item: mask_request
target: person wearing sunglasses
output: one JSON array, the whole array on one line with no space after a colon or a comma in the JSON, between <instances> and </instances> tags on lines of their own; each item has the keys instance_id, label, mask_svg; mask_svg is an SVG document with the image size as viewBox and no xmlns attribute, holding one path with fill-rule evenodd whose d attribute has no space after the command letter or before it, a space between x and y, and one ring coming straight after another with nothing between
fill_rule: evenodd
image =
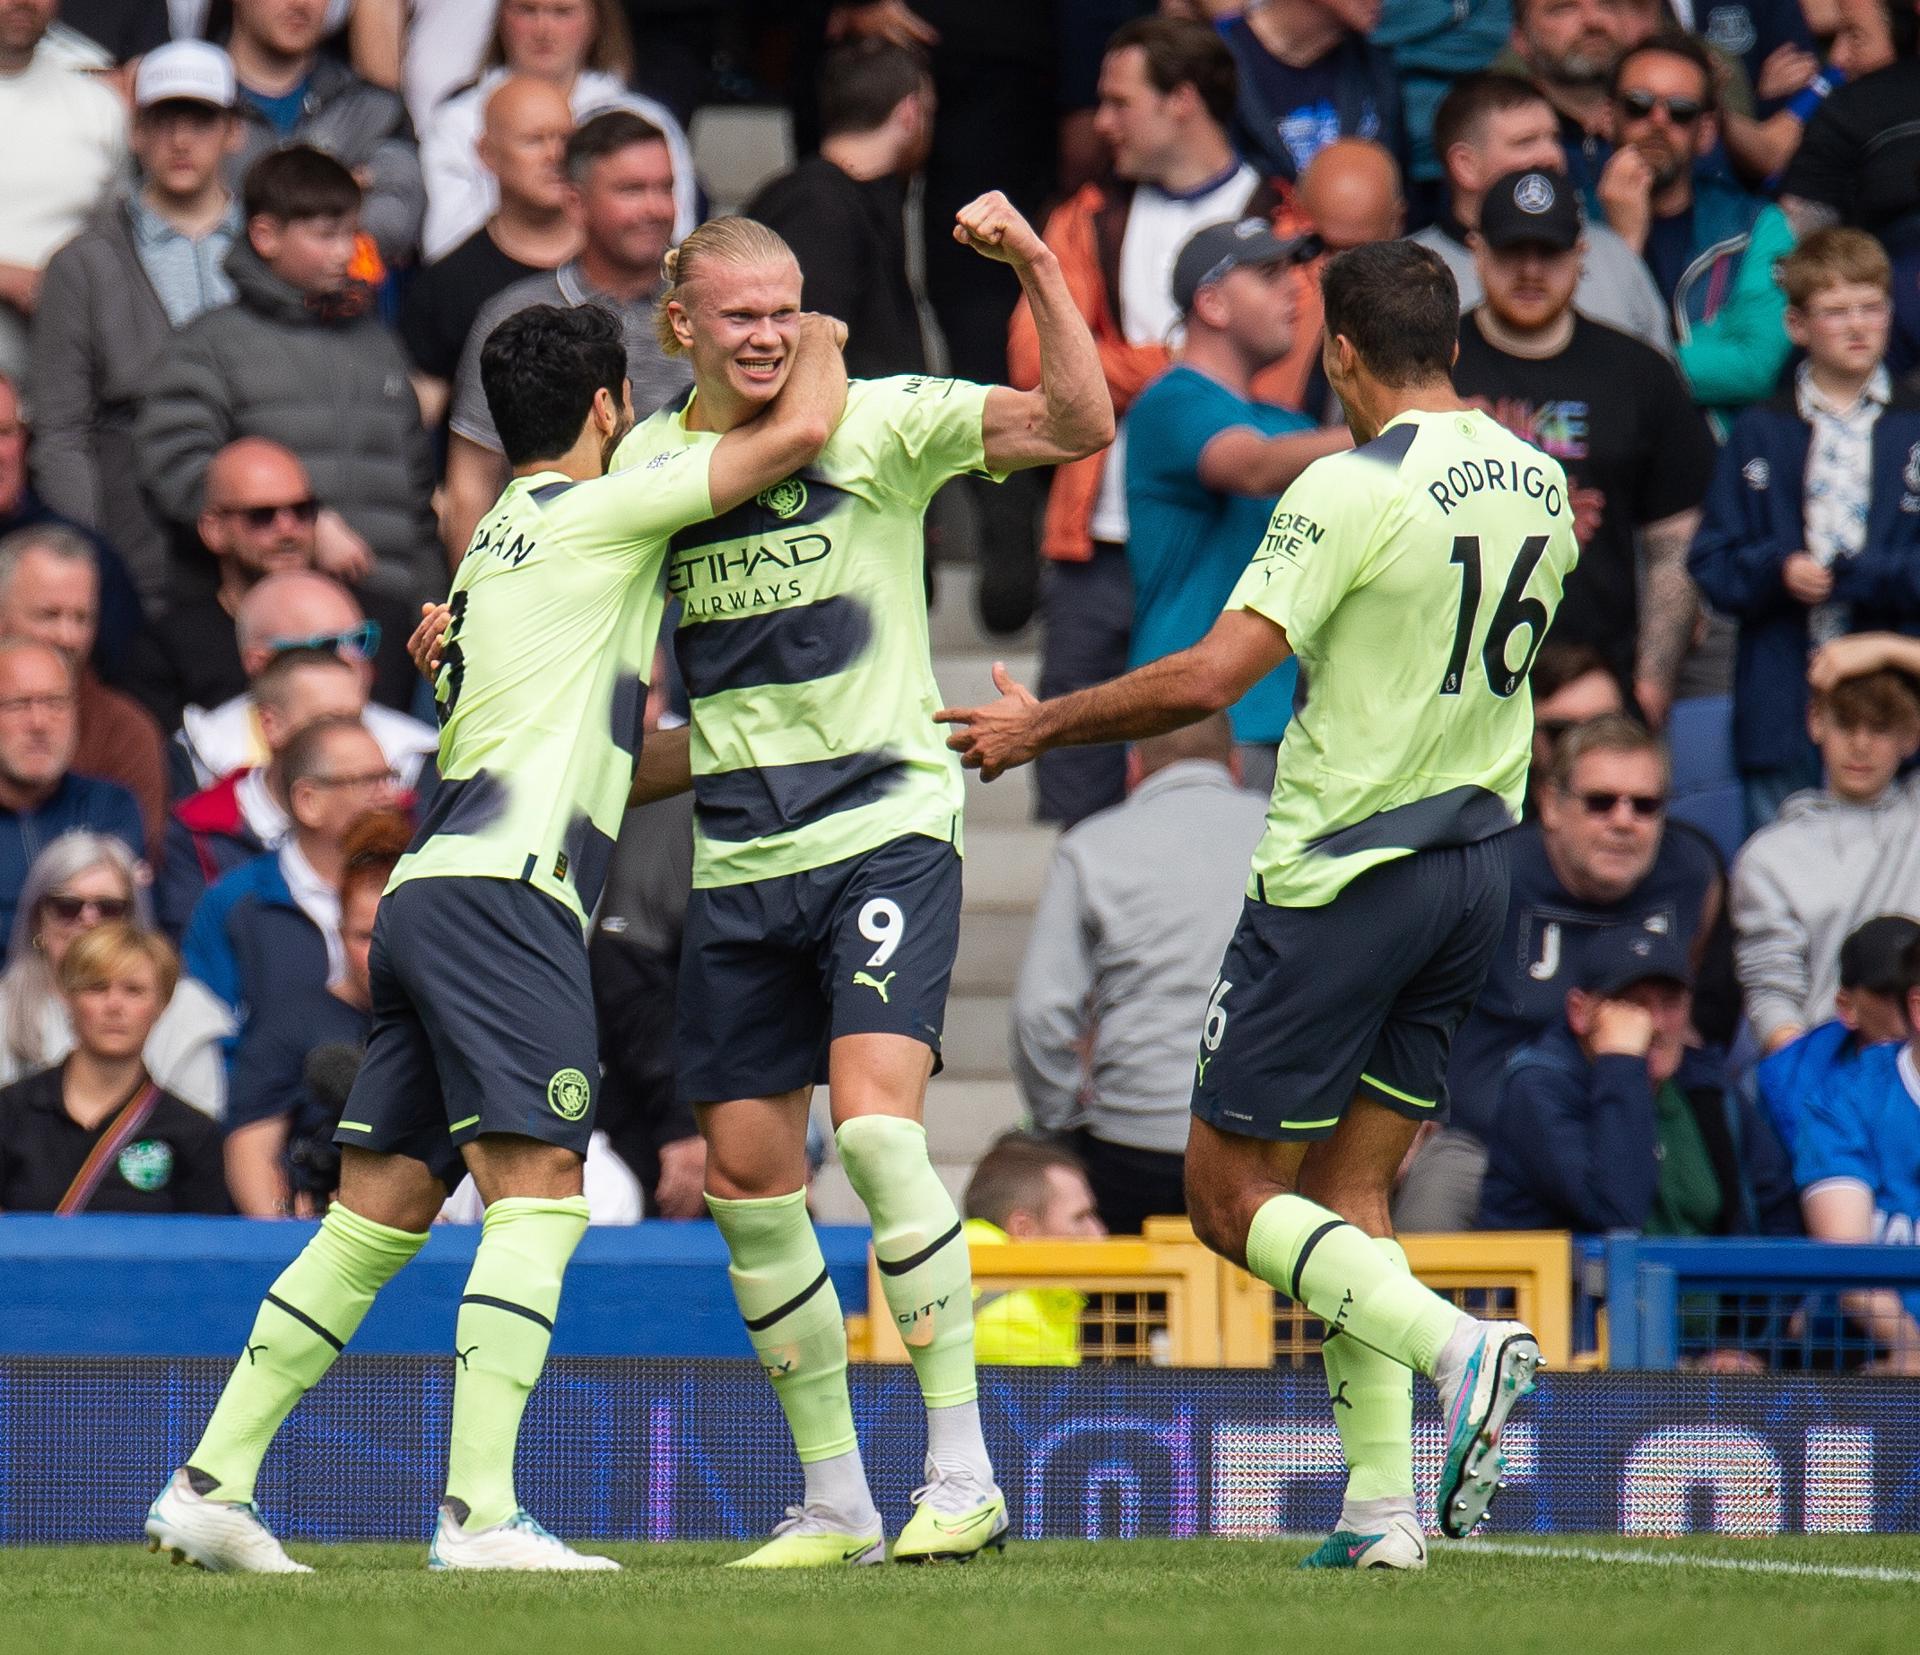
<instances>
[{"instance_id":1,"label":"person wearing sunglasses","mask_svg":"<svg viewBox=\"0 0 1920 1655\"><path fill-rule=\"evenodd\" d=\"M73 1022L57 984L66 955L76 940L102 924L129 923L143 932L153 929L149 901L133 854L118 838L74 830L57 836L37 857L27 875L0 980L0 1087L63 1060L74 1044ZM182 978L159 1013L143 1049L147 1071L165 1091L218 1120L227 1100L222 1042L234 1031L231 1015L199 982Z\"/></svg>"},{"instance_id":2,"label":"person wearing sunglasses","mask_svg":"<svg viewBox=\"0 0 1920 1655\"><path fill-rule=\"evenodd\" d=\"M1510 835L1511 885L1501 940L1484 988L1456 1038L1448 1073L1451 1117L1409 1166L1393 1208L1395 1226L1411 1230L1464 1230L1476 1227L1488 1152L1509 1059L1561 1019L1569 987L1580 982L1589 952L1619 932L1671 938L1696 962L1722 907L1723 880L1717 855L1703 835L1666 818L1670 763L1663 743L1633 718L1609 713L1574 727L1561 738L1539 797L1540 817Z\"/></svg>"},{"instance_id":3,"label":"person wearing sunglasses","mask_svg":"<svg viewBox=\"0 0 1920 1655\"><path fill-rule=\"evenodd\" d=\"M1600 177L1597 197L1609 223L1644 258L1674 316L1678 363L1694 397L1721 434L1738 410L1772 395L1792 348L1784 327L1785 297L1773 279L1774 262L1794 245L1793 230L1779 207L1740 188L1720 171L1700 168L1720 139L1713 61L1692 36L1675 31L1655 35L1623 56L1613 72L1610 94L1617 146Z\"/></svg>"}]
</instances>

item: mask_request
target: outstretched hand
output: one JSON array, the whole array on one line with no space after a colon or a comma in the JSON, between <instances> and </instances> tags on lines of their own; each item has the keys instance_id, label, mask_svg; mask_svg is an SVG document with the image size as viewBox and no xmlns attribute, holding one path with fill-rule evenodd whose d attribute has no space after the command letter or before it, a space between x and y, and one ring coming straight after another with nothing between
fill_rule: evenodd
<instances>
[{"instance_id":1,"label":"outstretched hand","mask_svg":"<svg viewBox=\"0 0 1920 1655\"><path fill-rule=\"evenodd\" d=\"M409 656L422 676L431 683L437 675L441 662L440 650L441 642L451 623L451 609L446 603L422 604L422 618L406 644Z\"/></svg>"},{"instance_id":2,"label":"outstretched hand","mask_svg":"<svg viewBox=\"0 0 1920 1655\"><path fill-rule=\"evenodd\" d=\"M953 239L988 258L1007 263L1018 269L1033 263L1046 252L1045 243L1022 214L998 191L989 191L962 207L956 216Z\"/></svg>"},{"instance_id":3,"label":"outstretched hand","mask_svg":"<svg viewBox=\"0 0 1920 1655\"><path fill-rule=\"evenodd\" d=\"M1009 769L1032 761L1042 749L1036 731L1039 700L1010 674L1002 662L995 662L992 671L994 686L1002 692L999 701L977 708L943 708L934 715L935 722L956 726L946 745L960 754L964 767L980 770L983 780L992 781Z\"/></svg>"}]
</instances>

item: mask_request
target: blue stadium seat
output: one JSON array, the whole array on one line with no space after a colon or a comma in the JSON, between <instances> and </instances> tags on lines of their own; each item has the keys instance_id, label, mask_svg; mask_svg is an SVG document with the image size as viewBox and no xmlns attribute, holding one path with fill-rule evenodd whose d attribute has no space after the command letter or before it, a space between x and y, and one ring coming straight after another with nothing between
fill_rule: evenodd
<instances>
[{"instance_id":1,"label":"blue stadium seat","mask_svg":"<svg viewBox=\"0 0 1920 1655\"><path fill-rule=\"evenodd\" d=\"M1673 762L1672 816L1704 832L1730 862L1745 839L1743 794L1734 761L1731 736L1731 697L1711 696L1678 701L1672 709L1667 733Z\"/></svg>"}]
</instances>

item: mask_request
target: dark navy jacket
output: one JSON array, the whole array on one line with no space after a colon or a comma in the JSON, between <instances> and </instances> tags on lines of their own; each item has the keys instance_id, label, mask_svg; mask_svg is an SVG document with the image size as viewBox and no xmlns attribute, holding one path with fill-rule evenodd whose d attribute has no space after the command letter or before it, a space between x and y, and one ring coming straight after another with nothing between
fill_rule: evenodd
<instances>
[{"instance_id":1,"label":"dark navy jacket","mask_svg":"<svg viewBox=\"0 0 1920 1655\"><path fill-rule=\"evenodd\" d=\"M1588 1059L1565 1020L1513 1059L1489 1146L1490 1158L1482 1195L1481 1227L1491 1229L1565 1229L1588 1234L1643 1229L1655 1201L1659 1172L1656 1107L1645 1060L1617 1054ZM1722 1059L1715 1051L1689 1050L1674 1080L1688 1100L1717 1175L1723 1199L1717 1234L1798 1234L1797 1198L1788 1158L1767 1122L1726 1087Z\"/></svg>"},{"instance_id":2,"label":"dark navy jacket","mask_svg":"<svg viewBox=\"0 0 1920 1655\"><path fill-rule=\"evenodd\" d=\"M237 784L246 771L237 771L180 802L169 815L164 843L165 849L154 892L156 918L162 929L177 941L182 936L199 900L224 874L262 854L268 848L248 824L237 797Z\"/></svg>"},{"instance_id":3,"label":"dark navy jacket","mask_svg":"<svg viewBox=\"0 0 1920 1655\"><path fill-rule=\"evenodd\" d=\"M1689 557L1690 572L1709 602L1739 622L1734 693L1735 759L1744 772L1784 768L1809 759L1813 752L1806 728L1807 608L1787 594L1780 576L1786 556L1805 547L1803 488L1812 432L1791 394L1741 413L1721 455ZM1851 605L1853 630L1892 630L1920 636L1920 397L1897 390L1875 425L1867 539L1859 555L1835 564L1833 600Z\"/></svg>"},{"instance_id":4,"label":"dark navy jacket","mask_svg":"<svg viewBox=\"0 0 1920 1655\"><path fill-rule=\"evenodd\" d=\"M41 807L24 814L0 809L0 938L10 937L20 891L33 861L57 836L75 829L108 834L121 840L136 858L144 855L144 831L138 805L129 790L111 781L68 773Z\"/></svg>"},{"instance_id":5,"label":"dark navy jacket","mask_svg":"<svg viewBox=\"0 0 1920 1655\"><path fill-rule=\"evenodd\" d=\"M1336 115L1342 136L1362 136L1370 114L1378 123L1378 131L1369 135L1398 159L1404 159L1400 89L1392 53L1371 43L1366 36L1348 30L1333 49ZM1262 177L1296 180L1294 158L1278 135L1278 111L1271 108L1259 89L1259 61L1267 52L1242 19L1223 21L1220 35L1237 62L1238 90L1233 136L1236 147Z\"/></svg>"},{"instance_id":6,"label":"dark navy jacket","mask_svg":"<svg viewBox=\"0 0 1920 1655\"><path fill-rule=\"evenodd\" d=\"M264 1007L293 1005L316 985L324 986L331 974L326 939L293 899L275 853L266 853L220 877L195 908L182 945L183 973L198 980L235 1011L239 1032L226 1043L229 1063L255 1012Z\"/></svg>"}]
</instances>

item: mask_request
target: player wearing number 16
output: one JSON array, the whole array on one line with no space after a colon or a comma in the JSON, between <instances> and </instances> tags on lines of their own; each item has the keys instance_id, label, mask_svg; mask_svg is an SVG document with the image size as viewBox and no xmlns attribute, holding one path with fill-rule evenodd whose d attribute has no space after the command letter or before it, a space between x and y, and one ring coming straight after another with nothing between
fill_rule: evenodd
<instances>
[{"instance_id":1,"label":"player wearing number 16","mask_svg":"<svg viewBox=\"0 0 1920 1655\"><path fill-rule=\"evenodd\" d=\"M1314 1567L1423 1567L1426 1545L1412 1505L1410 1369L1436 1380L1448 1436L1437 1523L1450 1536L1471 1532L1499 1483L1499 1433L1539 1363L1538 1345L1520 1323L1478 1323L1412 1280L1387 1218L1391 1182L1419 1124L1441 1112L1449 1043L1480 990L1500 934L1509 888L1504 833L1519 817L1534 723L1527 675L1577 557L1566 479L1558 464L1459 401L1449 378L1457 341L1456 292L1446 268L1425 248L1392 241L1341 254L1324 273L1325 365L1358 447L1313 464L1283 496L1225 611L1201 643L1102 686L1043 703L999 673L1003 699L987 708L943 710L953 747L988 779L1054 745L1128 740L1178 727L1229 705L1292 653L1300 663L1300 699L1281 746L1266 834L1256 852L1243 917L1224 959L1200 1034L1186 1174L1190 1211L1202 1240L1312 1310L1326 1325L1325 1366L1350 1479L1338 1532L1308 1561Z\"/></svg>"},{"instance_id":2,"label":"player wearing number 16","mask_svg":"<svg viewBox=\"0 0 1920 1655\"><path fill-rule=\"evenodd\" d=\"M439 682L441 786L384 894L371 943L371 1039L335 1135L342 1148L341 1193L316 1235L268 1293L205 1434L149 1512L150 1541L213 1570L297 1571L252 1510L254 1481L267 1446L296 1401L325 1374L384 1284L418 1252L452 1185L470 1171L487 1207L480 1242L457 1316L448 1482L428 1561L433 1568L571 1570L618 1567L564 1546L519 1505L513 1475L521 1411L543 1368L565 1267L589 1220L581 1185L598 1063L584 930L636 775L646 683L664 605L661 583L671 535L741 504L818 453L845 404L840 323L790 316L778 345L784 384L762 418L646 469L605 476L608 454L633 424L621 324L604 309L534 306L501 323L483 347L480 374L514 477L476 531L456 576Z\"/></svg>"}]
</instances>

